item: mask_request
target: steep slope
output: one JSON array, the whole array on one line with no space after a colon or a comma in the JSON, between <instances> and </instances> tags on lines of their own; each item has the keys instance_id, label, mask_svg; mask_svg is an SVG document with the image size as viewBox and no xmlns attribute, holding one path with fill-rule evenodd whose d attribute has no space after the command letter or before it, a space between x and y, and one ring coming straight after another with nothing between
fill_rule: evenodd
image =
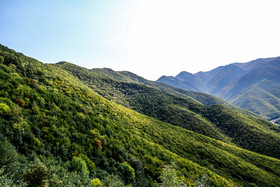
<instances>
[{"instance_id":1,"label":"steep slope","mask_svg":"<svg viewBox=\"0 0 280 187\"><path fill-rule=\"evenodd\" d=\"M145 85L119 81L104 77L97 76L90 70L85 69L69 63L62 63L55 65L66 70L70 73L78 78L95 91L108 99L118 103L144 114L186 129L191 130L228 143L233 143L244 148L267 155L279 158L280 152L274 150L275 148L280 146L279 127L253 116L246 116L226 107L220 105L206 106L199 103L191 99L182 98L168 93L163 92L150 86ZM262 138L269 139L273 139L273 146L270 141L263 141Z\"/></svg>"},{"instance_id":2,"label":"steep slope","mask_svg":"<svg viewBox=\"0 0 280 187\"><path fill-rule=\"evenodd\" d=\"M185 71L184 71L180 73L175 77L180 81L184 81L182 82L183 84L186 83L184 84L190 83L192 85L193 89L193 91L206 92L208 90L204 84L201 80L200 77L197 76Z\"/></svg>"},{"instance_id":3,"label":"steep slope","mask_svg":"<svg viewBox=\"0 0 280 187\"><path fill-rule=\"evenodd\" d=\"M275 57L277 58L261 58L254 60L251 61L246 63L232 63L235 65L249 72L250 72L261 67L267 63L273 60L276 60L280 57Z\"/></svg>"},{"instance_id":4,"label":"steep slope","mask_svg":"<svg viewBox=\"0 0 280 187\"><path fill-rule=\"evenodd\" d=\"M236 96L244 90L257 83L264 80L271 80L275 82L280 82L280 58L277 62L279 63L274 63L274 61L264 64L261 68L258 68L246 74L239 79L232 85L229 86L220 92L226 93L227 94L221 95L219 95L228 100L230 100Z\"/></svg>"},{"instance_id":5,"label":"steep slope","mask_svg":"<svg viewBox=\"0 0 280 187\"><path fill-rule=\"evenodd\" d=\"M280 88L280 86L278 83L274 83L273 81L264 80L248 88L241 93L233 99L232 98L231 102L236 105L254 112L254 113L258 114L267 119L274 119L279 118L280 114L280 101L279 94L277 88Z\"/></svg>"},{"instance_id":6,"label":"steep slope","mask_svg":"<svg viewBox=\"0 0 280 187\"><path fill-rule=\"evenodd\" d=\"M239 106L254 112L260 115L269 120L276 119L280 117L279 98L280 92L278 88L280 87L280 60L276 59L265 63L259 68L255 69L241 78L233 85L222 90L223 93L227 93L224 96L227 100Z\"/></svg>"},{"instance_id":7,"label":"steep slope","mask_svg":"<svg viewBox=\"0 0 280 187\"><path fill-rule=\"evenodd\" d=\"M197 182L212 186L245 186L249 185L268 186L277 186L280 182L280 160L255 153L225 143L143 115L113 103L101 97L81 81L62 69L51 65L43 64L31 58L26 57L0 45L0 133L0 178L1 184L11 186L75 186L100 184L100 178L105 186L114 183L120 184L124 183L136 186L152 186L159 176L165 165L174 164L178 174L184 183L194 186ZM216 106L215 108L222 109L219 114L229 109ZM218 116L214 115L209 116L217 116L213 120L217 120Z\"/></svg>"},{"instance_id":8,"label":"steep slope","mask_svg":"<svg viewBox=\"0 0 280 187\"><path fill-rule=\"evenodd\" d=\"M220 73L213 77L211 79L208 83L207 81L207 86L209 89L211 94L216 95L217 91L218 92L225 87L232 84L235 81L241 77L245 74L246 74L246 71L234 65L228 65L230 66L226 66Z\"/></svg>"},{"instance_id":9,"label":"steep slope","mask_svg":"<svg viewBox=\"0 0 280 187\"><path fill-rule=\"evenodd\" d=\"M261 89L264 92L268 92L272 89L274 89L273 95L279 99L280 91L273 88L275 87L279 87L280 77L280 57L274 58L259 59L244 63L234 63L226 66L222 66L208 72L201 72L194 74L186 74L182 72L175 77L168 77L168 79L159 78L158 82L162 82L181 88L196 91L202 91L219 97L242 108L256 113L269 120L276 118L280 118L280 115L274 115L279 114L280 110L278 109L277 102L274 106L270 96L264 97L264 94L260 94L259 97L255 95L253 100L250 94L254 93L252 90L256 89L256 87L261 86L263 81L271 81L272 85L268 85L264 88L257 88L256 93ZM193 82L195 82L196 87L190 87L187 86ZM202 80L199 84L194 80ZM272 112L270 115L268 111ZM255 104L251 105L254 101Z\"/></svg>"},{"instance_id":10,"label":"steep slope","mask_svg":"<svg viewBox=\"0 0 280 187\"><path fill-rule=\"evenodd\" d=\"M198 88L192 83L188 81L181 80L175 77L169 76L163 76L161 77L156 81L164 83L180 88L192 91L199 91L201 92L202 90Z\"/></svg>"}]
</instances>

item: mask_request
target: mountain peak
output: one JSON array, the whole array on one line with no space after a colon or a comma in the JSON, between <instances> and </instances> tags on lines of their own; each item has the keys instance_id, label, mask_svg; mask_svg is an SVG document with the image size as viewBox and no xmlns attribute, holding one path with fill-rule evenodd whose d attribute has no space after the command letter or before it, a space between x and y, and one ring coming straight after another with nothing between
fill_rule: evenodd
<instances>
[{"instance_id":1,"label":"mountain peak","mask_svg":"<svg viewBox=\"0 0 280 187\"><path fill-rule=\"evenodd\" d=\"M184 75L182 76L188 76L195 75L191 73L186 71L183 71L179 73L176 77Z\"/></svg>"}]
</instances>

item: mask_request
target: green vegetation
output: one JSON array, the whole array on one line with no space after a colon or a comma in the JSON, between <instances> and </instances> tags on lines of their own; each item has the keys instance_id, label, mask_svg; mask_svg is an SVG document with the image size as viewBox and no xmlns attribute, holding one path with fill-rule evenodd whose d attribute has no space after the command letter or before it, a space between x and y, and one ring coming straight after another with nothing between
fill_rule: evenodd
<instances>
[{"instance_id":1,"label":"green vegetation","mask_svg":"<svg viewBox=\"0 0 280 187\"><path fill-rule=\"evenodd\" d=\"M164 166L162 173L160 177L160 178L162 182L162 183L159 184L159 186L166 187L172 186L175 187L179 187L186 186L186 184L181 181L180 180L178 176L177 172L175 168L172 167L174 166Z\"/></svg>"},{"instance_id":2,"label":"green vegetation","mask_svg":"<svg viewBox=\"0 0 280 187\"><path fill-rule=\"evenodd\" d=\"M237 138L228 140L232 145L159 120L142 114L105 99L95 92L94 85L90 86L68 72L59 67L41 63L0 45L0 55L3 59L0 64L0 101L1 105L0 128L0 186L134 186L149 186L164 185L168 177L165 168L170 169L175 180L190 186L200 185L219 186L277 186L280 182L280 160L243 149L234 145L235 142L239 142ZM271 146L277 146L277 128L273 129L270 123L237 112L220 105L206 106L190 99L176 97L171 94L162 96L167 98L175 111L178 106L180 110L198 117L194 120L206 121L205 124L216 125L212 128L222 132L221 136L232 137L242 134L243 129L248 133L252 128L256 133L252 135L265 140L269 135L270 140L276 142L270 146L250 137L239 137L245 142L255 141L256 147L264 146L262 151L277 157L279 149ZM237 125L244 122L244 126L235 136L234 129L228 127L232 125ZM115 91L107 92L105 83L99 81L99 84L104 84L104 94L112 93L119 97ZM131 104L131 101L124 99L122 103L127 103L132 107L138 103ZM152 93L160 94L158 90L151 89ZM137 89L148 88L138 84ZM126 83L133 88L136 84ZM127 88L130 93L135 90ZM229 128L226 132L224 127ZM176 100L178 104L173 105ZM237 117L237 122L233 123Z\"/></svg>"},{"instance_id":3,"label":"green vegetation","mask_svg":"<svg viewBox=\"0 0 280 187\"><path fill-rule=\"evenodd\" d=\"M11 111L10 107L4 103L0 103L0 115L2 116L9 115Z\"/></svg>"},{"instance_id":4,"label":"green vegetation","mask_svg":"<svg viewBox=\"0 0 280 187\"><path fill-rule=\"evenodd\" d=\"M279 92L280 86L276 83L272 81L264 80L252 86L245 90L236 97L229 102L231 102L236 105L246 109L254 112L255 113L260 115L266 119L271 120L276 119L274 118L279 118L280 114L280 96L278 92Z\"/></svg>"},{"instance_id":5,"label":"green vegetation","mask_svg":"<svg viewBox=\"0 0 280 187\"><path fill-rule=\"evenodd\" d=\"M221 104L225 103L214 97L204 94L200 94L196 92L183 91L179 89L171 91L171 87L160 86L161 84L146 80L131 73L125 72L115 72L109 69L99 69L89 70L66 62L55 65L64 69L87 85L102 96L112 101L116 102L141 113L171 124L182 127L189 130L229 143L266 155L280 158L280 144L279 127L270 124L247 112L243 112L251 116L243 115L221 105L212 105L216 103ZM186 95L179 95L183 93L188 94L210 105L206 106ZM268 141L263 141L264 138ZM119 79L116 80L111 78Z\"/></svg>"}]
</instances>

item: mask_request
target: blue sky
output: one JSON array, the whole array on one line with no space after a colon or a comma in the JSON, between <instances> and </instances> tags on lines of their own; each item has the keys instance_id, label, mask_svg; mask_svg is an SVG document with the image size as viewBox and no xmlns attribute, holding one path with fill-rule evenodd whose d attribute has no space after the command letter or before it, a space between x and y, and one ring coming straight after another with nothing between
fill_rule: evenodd
<instances>
[{"instance_id":1,"label":"blue sky","mask_svg":"<svg viewBox=\"0 0 280 187\"><path fill-rule=\"evenodd\" d=\"M280 28L279 24L280 14L280 3L276 0L165 0L52 0L45 1L34 0L0 0L0 43L46 63L53 63L64 60L88 68L98 68L107 67L116 70L127 70L154 81L162 75L175 75L184 70L194 73L198 71L206 71L221 65L237 62L246 62L256 58L280 56Z\"/></svg>"},{"instance_id":2,"label":"blue sky","mask_svg":"<svg viewBox=\"0 0 280 187\"><path fill-rule=\"evenodd\" d=\"M110 32L106 27L107 16L109 16L108 10L114 3L105 3L101 1L54 1L56 0L45 1L29 0L25 1L9 0L5 1L1 0L0 19L4 26L1 30L1 43L38 59L44 62L56 62L62 60L74 61L85 65L92 60L92 67L94 67L96 63L100 66L101 64L93 61L95 57L105 55L105 53L115 53L108 48L106 50L102 44L102 39L107 37ZM87 59L92 57L93 59Z\"/></svg>"}]
</instances>

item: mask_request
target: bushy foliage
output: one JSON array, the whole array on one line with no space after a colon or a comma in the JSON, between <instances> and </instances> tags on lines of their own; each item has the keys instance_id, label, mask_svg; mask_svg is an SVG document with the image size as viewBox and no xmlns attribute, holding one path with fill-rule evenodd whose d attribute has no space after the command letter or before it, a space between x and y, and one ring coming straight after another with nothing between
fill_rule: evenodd
<instances>
[{"instance_id":1,"label":"bushy foliage","mask_svg":"<svg viewBox=\"0 0 280 187\"><path fill-rule=\"evenodd\" d=\"M0 115L3 116L10 114L11 110L9 106L4 103L0 103Z\"/></svg>"},{"instance_id":2,"label":"bushy foliage","mask_svg":"<svg viewBox=\"0 0 280 187\"><path fill-rule=\"evenodd\" d=\"M89 172L86 162L80 157L76 157L75 155L72 159L70 166L72 168L73 168L74 171L81 172L83 175L88 176L89 176Z\"/></svg>"},{"instance_id":3,"label":"bushy foliage","mask_svg":"<svg viewBox=\"0 0 280 187\"><path fill-rule=\"evenodd\" d=\"M102 181L101 183L100 179L96 178L94 179L93 179L90 181L93 186L98 186L96 187L101 186L102 186Z\"/></svg>"},{"instance_id":4,"label":"bushy foliage","mask_svg":"<svg viewBox=\"0 0 280 187\"><path fill-rule=\"evenodd\" d=\"M13 178L12 180L9 173L5 173L5 169L4 168L0 168L0 186L7 187L12 186L14 183Z\"/></svg>"},{"instance_id":5,"label":"bushy foliage","mask_svg":"<svg viewBox=\"0 0 280 187\"><path fill-rule=\"evenodd\" d=\"M123 181L116 175L109 175L105 177L102 181L103 186L106 187L128 187L132 185L125 185Z\"/></svg>"},{"instance_id":6,"label":"bushy foliage","mask_svg":"<svg viewBox=\"0 0 280 187\"><path fill-rule=\"evenodd\" d=\"M24 173L23 178L25 182L26 182L28 186L49 186L49 185L53 186L52 182L50 169L49 169L38 159L34 160L36 161L30 163L28 168L26 172Z\"/></svg>"},{"instance_id":7,"label":"bushy foliage","mask_svg":"<svg viewBox=\"0 0 280 187\"><path fill-rule=\"evenodd\" d=\"M169 186L177 187L181 187L188 186L180 180L177 174L177 172L173 167L168 165L169 166L164 166L164 168L162 172L162 173L159 178L160 178L161 182L159 185L159 186L164 187L171 187Z\"/></svg>"}]
</instances>

